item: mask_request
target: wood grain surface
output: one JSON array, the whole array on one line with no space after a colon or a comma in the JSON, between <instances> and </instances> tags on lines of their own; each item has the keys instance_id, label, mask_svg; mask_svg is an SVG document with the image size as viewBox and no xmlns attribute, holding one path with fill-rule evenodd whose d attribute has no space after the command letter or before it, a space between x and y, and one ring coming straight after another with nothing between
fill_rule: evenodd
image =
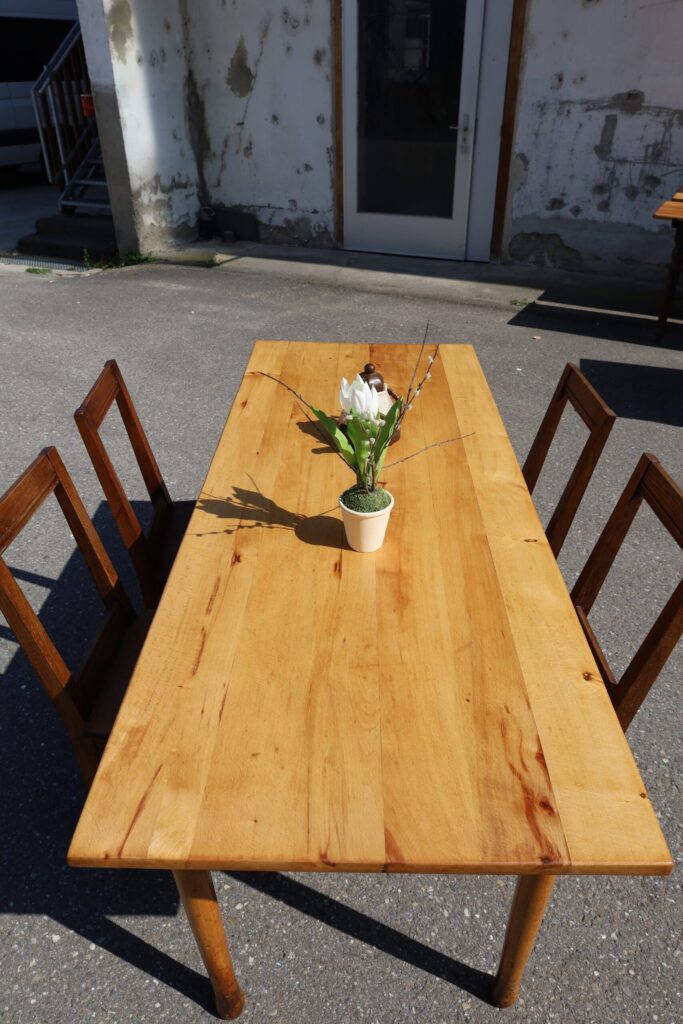
<instances>
[{"instance_id":1,"label":"wood grain surface","mask_svg":"<svg viewBox=\"0 0 683 1024\"><path fill-rule=\"evenodd\" d=\"M349 471L312 431L293 397L257 371L279 374L317 406L334 411L340 379L372 360L395 390L405 391L417 351L416 346L257 342L73 840L68 859L71 865L203 869L332 870L510 873L667 873L672 865L667 848L472 346L445 346L386 463L383 476L396 501L384 547L373 555L354 553L344 543L337 496L350 482ZM463 434L470 436L391 466L424 446Z\"/></svg>"},{"instance_id":2,"label":"wood grain surface","mask_svg":"<svg viewBox=\"0 0 683 1024\"><path fill-rule=\"evenodd\" d=\"M655 218L664 219L679 220L683 219L683 193L676 193L673 199L667 201L660 205L653 215Z\"/></svg>"}]
</instances>

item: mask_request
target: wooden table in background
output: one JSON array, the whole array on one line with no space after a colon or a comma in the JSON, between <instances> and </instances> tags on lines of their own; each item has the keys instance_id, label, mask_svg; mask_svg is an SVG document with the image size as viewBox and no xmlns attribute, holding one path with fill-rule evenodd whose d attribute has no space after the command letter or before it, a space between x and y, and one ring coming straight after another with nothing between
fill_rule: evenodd
<instances>
[{"instance_id":1,"label":"wooden table in background","mask_svg":"<svg viewBox=\"0 0 683 1024\"><path fill-rule=\"evenodd\" d=\"M671 200L665 202L653 214L654 218L671 220L674 230L674 243L665 292L658 320L656 336L658 341L663 336L683 263L683 190L675 193Z\"/></svg>"},{"instance_id":2,"label":"wooden table in background","mask_svg":"<svg viewBox=\"0 0 683 1024\"><path fill-rule=\"evenodd\" d=\"M520 876L492 998L501 1006L514 1001L556 874L666 874L671 868L669 852L524 482L510 442L472 346L444 346L430 382L406 419L401 441L391 449L383 475L396 500L385 544L374 556L346 548L337 503L350 474L312 432L293 397L257 370L278 374L319 407L335 409L340 379L372 360L392 387L404 392L417 352L416 346L257 342L70 848L69 863L75 866L172 869L224 1016L237 1016L243 1001L232 970L209 870L332 871L511 874ZM470 436L391 467L391 463L431 443L466 434Z\"/></svg>"}]
</instances>

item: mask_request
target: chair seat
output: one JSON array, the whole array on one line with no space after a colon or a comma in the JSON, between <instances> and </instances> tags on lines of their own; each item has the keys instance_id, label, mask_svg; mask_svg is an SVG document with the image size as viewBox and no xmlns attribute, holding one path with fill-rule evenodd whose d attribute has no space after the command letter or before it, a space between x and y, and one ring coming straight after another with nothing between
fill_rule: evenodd
<instances>
[{"instance_id":1,"label":"chair seat","mask_svg":"<svg viewBox=\"0 0 683 1024\"><path fill-rule=\"evenodd\" d=\"M104 680L98 690L91 713L86 723L85 734L99 741L106 740L109 736L152 621L154 611L144 610L124 634L118 651L112 662Z\"/></svg>"},{"instance_id":2,"label":"chair seat","mask_svg":"<svg viewBox=\"0 0 683 1024\"><path fill-rule=\"evenodd\" d=\"M86 723L86 734L99 741L105 741L110 734L153 618L154 610L143 610L125 633L118 651L97 694L92 711ZM166 581L195 506L193 502L180 502L173 505L172 514L157 561L157 571L162 588Z\"/></svg>"},{"instance_id":3,"label":"chair seat","mask_svg":"<svg viewBox=\"0 0 683 1024\"><path fill-rule=\"evenodd\" d=\"M190 519L196 505L193 501L174 502L171 511L171 516L156 563L159 582L163 588L169 575L178 550L186 531Z\"/></svg>"}]
</instances>

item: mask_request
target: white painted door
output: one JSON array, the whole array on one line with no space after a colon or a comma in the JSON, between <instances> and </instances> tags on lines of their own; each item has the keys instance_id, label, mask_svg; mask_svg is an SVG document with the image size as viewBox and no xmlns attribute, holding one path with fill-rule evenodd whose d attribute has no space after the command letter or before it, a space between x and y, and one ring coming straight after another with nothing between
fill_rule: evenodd
<instances>
[{"instance_id":1,"label":"white painted door","mask_svg":"<svg viewBox=\"0 0 683 1024\"><path fill-rule=\"evenodd\" d=\"M475 224L472 220L472 177L477 164L497 162L512 0L496 0L495 20L485 0L343 0L344 199L344 246L349 249L461 259L487 259L496 182L488 167L488 185L477 199ZM486 89L481 88L482 69L487 71Z\"/></svg>"}]
</instances>

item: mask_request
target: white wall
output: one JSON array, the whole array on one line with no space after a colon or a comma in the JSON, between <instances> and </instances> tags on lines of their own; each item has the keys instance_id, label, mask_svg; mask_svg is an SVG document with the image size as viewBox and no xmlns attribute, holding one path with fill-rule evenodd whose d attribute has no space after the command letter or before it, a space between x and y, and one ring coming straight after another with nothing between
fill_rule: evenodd
<instances>
[{"instance_id":1,"label":"white wall","mask_svg":"<svg viewBox=\"0 0 683 1024\"><path fill-rule=\"evenodd\" d=\"M78 0L84 43L94 91L97 117L118 239L122 251L137 248L144 252L178 239L194 238L200 200L197 167L189 116L191 93L186 61L184 3L177 0L159 0L153 4L142 0Z\"/></svg>"},{"instance_id":2,"label":"white wall","mask_svg":"<svg viewBox=\"0 0 683 1024\"><path fill-rule=\"evenodd\" d=\"M144 251L193 236L200 205L207 203L218 209L220 227L234 228L242 237L320 245L334 244L334 148L331 1L323 0L77 0L94 86L117 230ZM683 0L660 3L624 0L529 0L505 235L507 258L566 269L613 270L639 275L658 274L669 258L673 238L669 224L653 221L652 210L683 184L683 113L681 109L680 47L683 36ZM472 192L475 201L485 176L478 171Z\"/></svg>"},{"instance_id":3,"label":"white wall","mask_svg":"<svg viewBox=\"0 0 683 1024\"><path fill-rule=\"evenodd\" d=\"M529 0L506 232L510 258L569 269L617 269L629 273L647 275L669 260L673 236L668 222L654 221L651 212L683 184L683 119L681 81L681 44L683 40L683 2L645 3L641 0Z\"/></svg>"},{"instance_id":4,"label":"white wall","mask_svg":"<svg viewBox=\"0 0 683 1024\"><path fill-rule=\"evenodd\" d=\"M253 0L78 0L87 56L93 79L97 113L118 234L144 251L193 236L200 205L209 204L218 210L220 227L237 229L242 238L332 245L334 199L330 0L292 0L288 3Z\"/></svg>"},{"instance_id":5,"label":"white wall","mask_svg":"<svg viewBox=\"0 0 683 1024\"><path fill-rule=\"evenodd\" d=\"M271 0L206 0L189 6L188 59L196 87L196 112L200 119L203 148L200 172L202 191L208 202L220 210L222 223L265 241L288 241L323 245L332 243L334 209L331 0L289 0L275 3Z\"/></svg>"}]
</instances>

